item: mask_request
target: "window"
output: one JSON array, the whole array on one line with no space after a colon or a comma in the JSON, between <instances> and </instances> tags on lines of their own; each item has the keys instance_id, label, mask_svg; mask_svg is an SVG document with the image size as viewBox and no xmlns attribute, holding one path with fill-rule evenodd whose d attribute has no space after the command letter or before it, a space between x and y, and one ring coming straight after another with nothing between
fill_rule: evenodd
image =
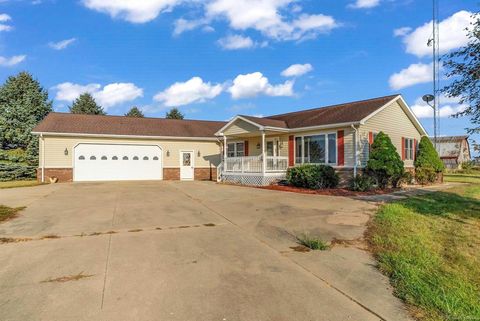
<instances>
[{"instance_id":1,"label":"window","mask_svg":"<svg viewBox=\"0 0 480 321\"><path fill-rule=\"evenodd\" d=\"M134 156L133 159L134 160L139 160L139 157L138 156Z\"/></svg>"},{"instance_id":2,"label":"window","mask_svg":"<svg viewBox=\"0 0 480 321\"><path fill-rule=\"evenodd\" d=\"M102 156L101 159L102 160L107 160L107 157L106 156Z\"/></svg>"},{"instance_id":3,"label":"window","mask_svg":"<svg viewBox=\"0 0 480 321\"><path fill-rule=\"evenodd\" d=\"M244 142L233 142L227 144L227 157L240 157L244 156Z\"/></svg>"},{"instance_id":4,"label":"window","mask_svg":"<svg viewBox=\"0 0 480 321\"><path fill-rule=\"evenodd\" d=\"M112 159L113 160L118 160L118 157L117 156L113 156Z\"/></svg>"},{"instance_id":5,"label":"window","mask_svg":"<svg viewBox=\"0 0 480 321\"><path fill-rule=\"evenodd\" d=\"M409 138L405 138L404 140L404 144L405 152L404 150L405 160L413 160L414 158L414 139Z\"/></svg>"},{"instance_id":6,"label":"window","mask_svg":"<svg viewBox=\"0 0 480 321\"><path fill-rule=\"evenodd\" d=\"M96 160L96 157L95 156L91 156L90 159L91 160Z\"/></svg>"},{"instance_id":7,"label":"window","mask_svg":"<svg viewBox=\"0 0 480 321\"><path fill-rule=\"evenodd\" d=\"M159 159L159 157L155 156L154 155L153 160L158 161Z\"/></svg>"},{"instance_id":8,"label":"window","mask_svg":"<svg viewBox=\"0 0 480 321\"><path fill-rule=\"evenodd\" d=\"M125 156L121 159L123 160L127 160L130 159L126 156Z\"/></svg>"},{"instance_id":9,"label":"window","mask_svg":"<svg viewBox=\"0 0 480 321\"><path fill-rule=\"evenodd\" d=\"M145 156L144 155L143 160L149 160L149 157Z\"/></svg>"},{"instance_id":10,"label":"window","mask_svg":"<svg viewBox=\"0 0 480 321\"><path fill-rule=\"evenodd\" d=\"M85 160L85 157L82 155L81 157L80 155L78 159L81 160Z\"/></svg>"},{"instance_id":11,"label":"window","mask_svg":"<svg viewBox=\"0 0 480 321\"><path fill-rule=\"evenodd\" d=\"M330 164L335 165L337 162L337 133L331 133L329 134L324 134L308 136L298 137L295 138L295 162L298 164L306 163L313 164Z\"/></svg>"}]
</instances>

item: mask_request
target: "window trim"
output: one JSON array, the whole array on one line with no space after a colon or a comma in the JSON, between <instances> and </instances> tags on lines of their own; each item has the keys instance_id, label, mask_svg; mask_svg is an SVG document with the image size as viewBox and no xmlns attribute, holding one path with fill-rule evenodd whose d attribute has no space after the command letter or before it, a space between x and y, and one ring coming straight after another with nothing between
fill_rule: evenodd
<instances>
[{"instance_id":1,"label":"window trim","mask_svg":"<svg viewBox=\"0 0 480 321\"><path fill-rule=\"evenodd\" d=\"M404 161L413 161L415 158L415 149L414 145L415 145L415 138L403 137L404 143ZM407 141L411 141L411 143L410 148L407 147ZM410 155L411 157L411 158L409 157Z\"/></svg>"},{"instance_id":2,"label":"window trim","mask_svg":"<svg viewBox=\"0 0 480 321\"><path fill-rule=\"evenodd\" d=\"M226 147L227 149L227 158L240 157L245 157L245 140L235 140L231 141L227 141ZM235 150L234 152L235 156L229 156L228 153L229 153L228 149L228 145L231 145L229 144L234 144L235 148L233 149ZM239 144L239 143L243 144L243 146L242 155L238 155L237 144Z\"/></svg>"},{"instance_id":3,"label":"window trim","mask_svg":"<svg viewBox=\"0 0 480 321\"><path fill-rule=\"evenodd\" d=\"M305 135L294 135L293 143L294 153L294 165L305 165L303 164L312 165L321 165L338 166L338 131L329 131L327 132L312 133ZM323 135L325 136L325 163L308 163L304 162L305 156L305 146L304 137L318 136ZM328 163L329 154L329 150L328 135L335 135L335 153L336 151L335 163ZM301 146L302 162L298 164L296 155L297 145L296 138L301 138Z\"/></svg>"}]
</instances>

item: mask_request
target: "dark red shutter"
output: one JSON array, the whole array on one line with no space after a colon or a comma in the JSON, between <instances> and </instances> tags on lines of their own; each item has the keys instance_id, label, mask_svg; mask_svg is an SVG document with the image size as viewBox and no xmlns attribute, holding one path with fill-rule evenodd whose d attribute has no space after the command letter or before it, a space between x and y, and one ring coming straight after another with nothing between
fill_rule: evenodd
<instances>
[{"instance_id":1,"label":"dark red shutter","mask_svg":"<svg viewBox=\"0 0 480 321\"><path fill-rule=\"evenodd\" d=\"M290 137L289 135L288 148L288 165L290 166L294 166L295 149L294 148L294 137L292 134Z\"/></svg>"},{"instance_id":2,"label":"dark red shutter","mask_svg":"<svg viewBox=\"0 0 480 321\"><path fill-rule=\"evenodd\" d=\"M403 136L401 139L401 152L402 160L405 160L405 139Z\"/></svg>"},{"instance_id":3,"label":"dark red shutter","mask_svg":"<svg viewBox=\"0 0 480 321\"><path fill-rule=\"evenodd\" d=\"M244 144L244 156L249 156L249 145L248 141L245 141Z\"/></svg>"},{"instance_id":4,"label":"dark red shutter","mask_svg":"<svg viewBox=\"0 0 480 321\"><path fill-rule=\"evenodd\" d=\"M373 132L369 132L369 144L372 145L374 141L373 136Z\"/></svg>"},{"instance_id":5,"label":"dark red shutter","mask_svg":"<svg viewBox=\"0 0 480 321\"><path fill-rule=\"evenodd\" d=\"M338 166L344 166L345 161L344 144L344 132L343 130L339 130L337 133L337 141L338 161Z\"/></svg>"},{"instance_id":6,"label":"dark red shutter","mask_svg":"<svg viewBox=\"0 0 480 321\"><path fill-rule=\"evenodd\" d=\"M417 145L417 141L418 140L414 139L413 148L413 159L416 160Z\"/></svg>"}]
</instances>

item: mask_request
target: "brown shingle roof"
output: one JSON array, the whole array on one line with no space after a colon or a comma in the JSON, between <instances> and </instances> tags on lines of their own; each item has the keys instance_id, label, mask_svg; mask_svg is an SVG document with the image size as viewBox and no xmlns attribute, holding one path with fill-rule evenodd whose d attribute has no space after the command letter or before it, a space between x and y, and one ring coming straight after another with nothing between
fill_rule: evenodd
<instances>
[{"instance_id":1,"label":"brown shingle roof","mask_svg":"<svg viewBox=\"0 0 480 321\"><path fill-rule=\"evenodd\" d=\"M392 95L383 97L366 100L353 102L330 106L306 110L284 114L269 116L266 118L283 121L287 124L288 128L297 128L344 123L356 122L360 121L386 104L398 96L399 95Z\"/></svg>"},{"instance_id":2,"label":"brown shingle roof","mask_svg":"<svg viewBox=\"0 0 480 321\"><path fill-rule=\"evenodd\" d=\"M52 112L39 124L33 130L33 132L54 133L116 135L149 136L190 137L206 137L213 138L215 133L226 124L226 122L216 121L187 120L180 120L156 118L141 118L118 116L86 115L82 114L58 113Z\"/></svg>"},{"instance_id":3,"label":"brown shingle roof","mask_svg":"<svg viewBox=\"0 0 480 321\"><path fill-rule=\"evenodd\" d=\"M262 118L250 116L240 115L242 117L263 126L267 126L281 128L288 128L286 123L284 122L285 121L268 118Z\"/></svg>"}]
</instances>

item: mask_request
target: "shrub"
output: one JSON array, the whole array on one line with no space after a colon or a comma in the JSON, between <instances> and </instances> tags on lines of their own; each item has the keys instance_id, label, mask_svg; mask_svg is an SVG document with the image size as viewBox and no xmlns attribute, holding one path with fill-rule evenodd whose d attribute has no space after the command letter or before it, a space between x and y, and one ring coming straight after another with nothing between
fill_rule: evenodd
<instances>
[{"instance_id":1,"label":"shrub","mask_svg":"<svg viewBox=\"0 0 480 321\"><path fill-rule=\"evenodd\" d=\"M25 164L17 163L0 163L0 181L20 180L33 179L36 177L36 166L29 166Z\"/></svg>"},{"instance_id":2,"label":"shrub","mask_svg":"<svg viewBox=\"0 0 480 321\"><path fill-rule=\"evenodd\" d=\"M374 187L374 179L371 177L365 174L361 175L359 174L349 180L349 189L353 191L363 192L372 190Z\"/></svg>"},{"instance_id":3,"label":"shrub","mask_svg":"<svg viewBox=\"0 0 480 321\"><path fill-rule=\"evenodd\" d=\"M472 173L475 169L475 162L473 161L466 161L461 163L461 168L462 172L468 174Z\"/></svg>"},{"instance_id":4,"label":"shrub","mask_svg":"<svg viewBox=\"0 0 480 321\"><path fill-rule=\"evenodd\" d=\"M339 176L331 166L321 165L302 165L296 167L290 168L287 172L287 180L289 184L297 187L301 187L313 189L330 188L334 188L338 186L339 182Z\"/></svg>"},{"instance_id":5,"label":"shrub","mask_svg":"<svg viewBox=\"0 0 480 321\"><path fill-rule=\"evenodd\" d=\"M438 174L444 170L444 165L440 158L439 158L438 154L429 138L424 136L420 141L417 155L414 163L416 174L416 178L418 182L422 184L426 184L435 182Z\"/></svg>"},{"instance_id":6,"label":"shrub","mask_svg":"<svg viewBox=\"0 0 480 321\"><path fill-rule=\"evenodd\" d=\"M387 135L380 131L376 137L371 147L370 156L369 161L368 159L366 170L368 174L374 177L379 187L383 189L387 187L391 183L395 188L404 174L404 164L395 147L392 143L388 135Z\"/></svg>"}]
</instances>

